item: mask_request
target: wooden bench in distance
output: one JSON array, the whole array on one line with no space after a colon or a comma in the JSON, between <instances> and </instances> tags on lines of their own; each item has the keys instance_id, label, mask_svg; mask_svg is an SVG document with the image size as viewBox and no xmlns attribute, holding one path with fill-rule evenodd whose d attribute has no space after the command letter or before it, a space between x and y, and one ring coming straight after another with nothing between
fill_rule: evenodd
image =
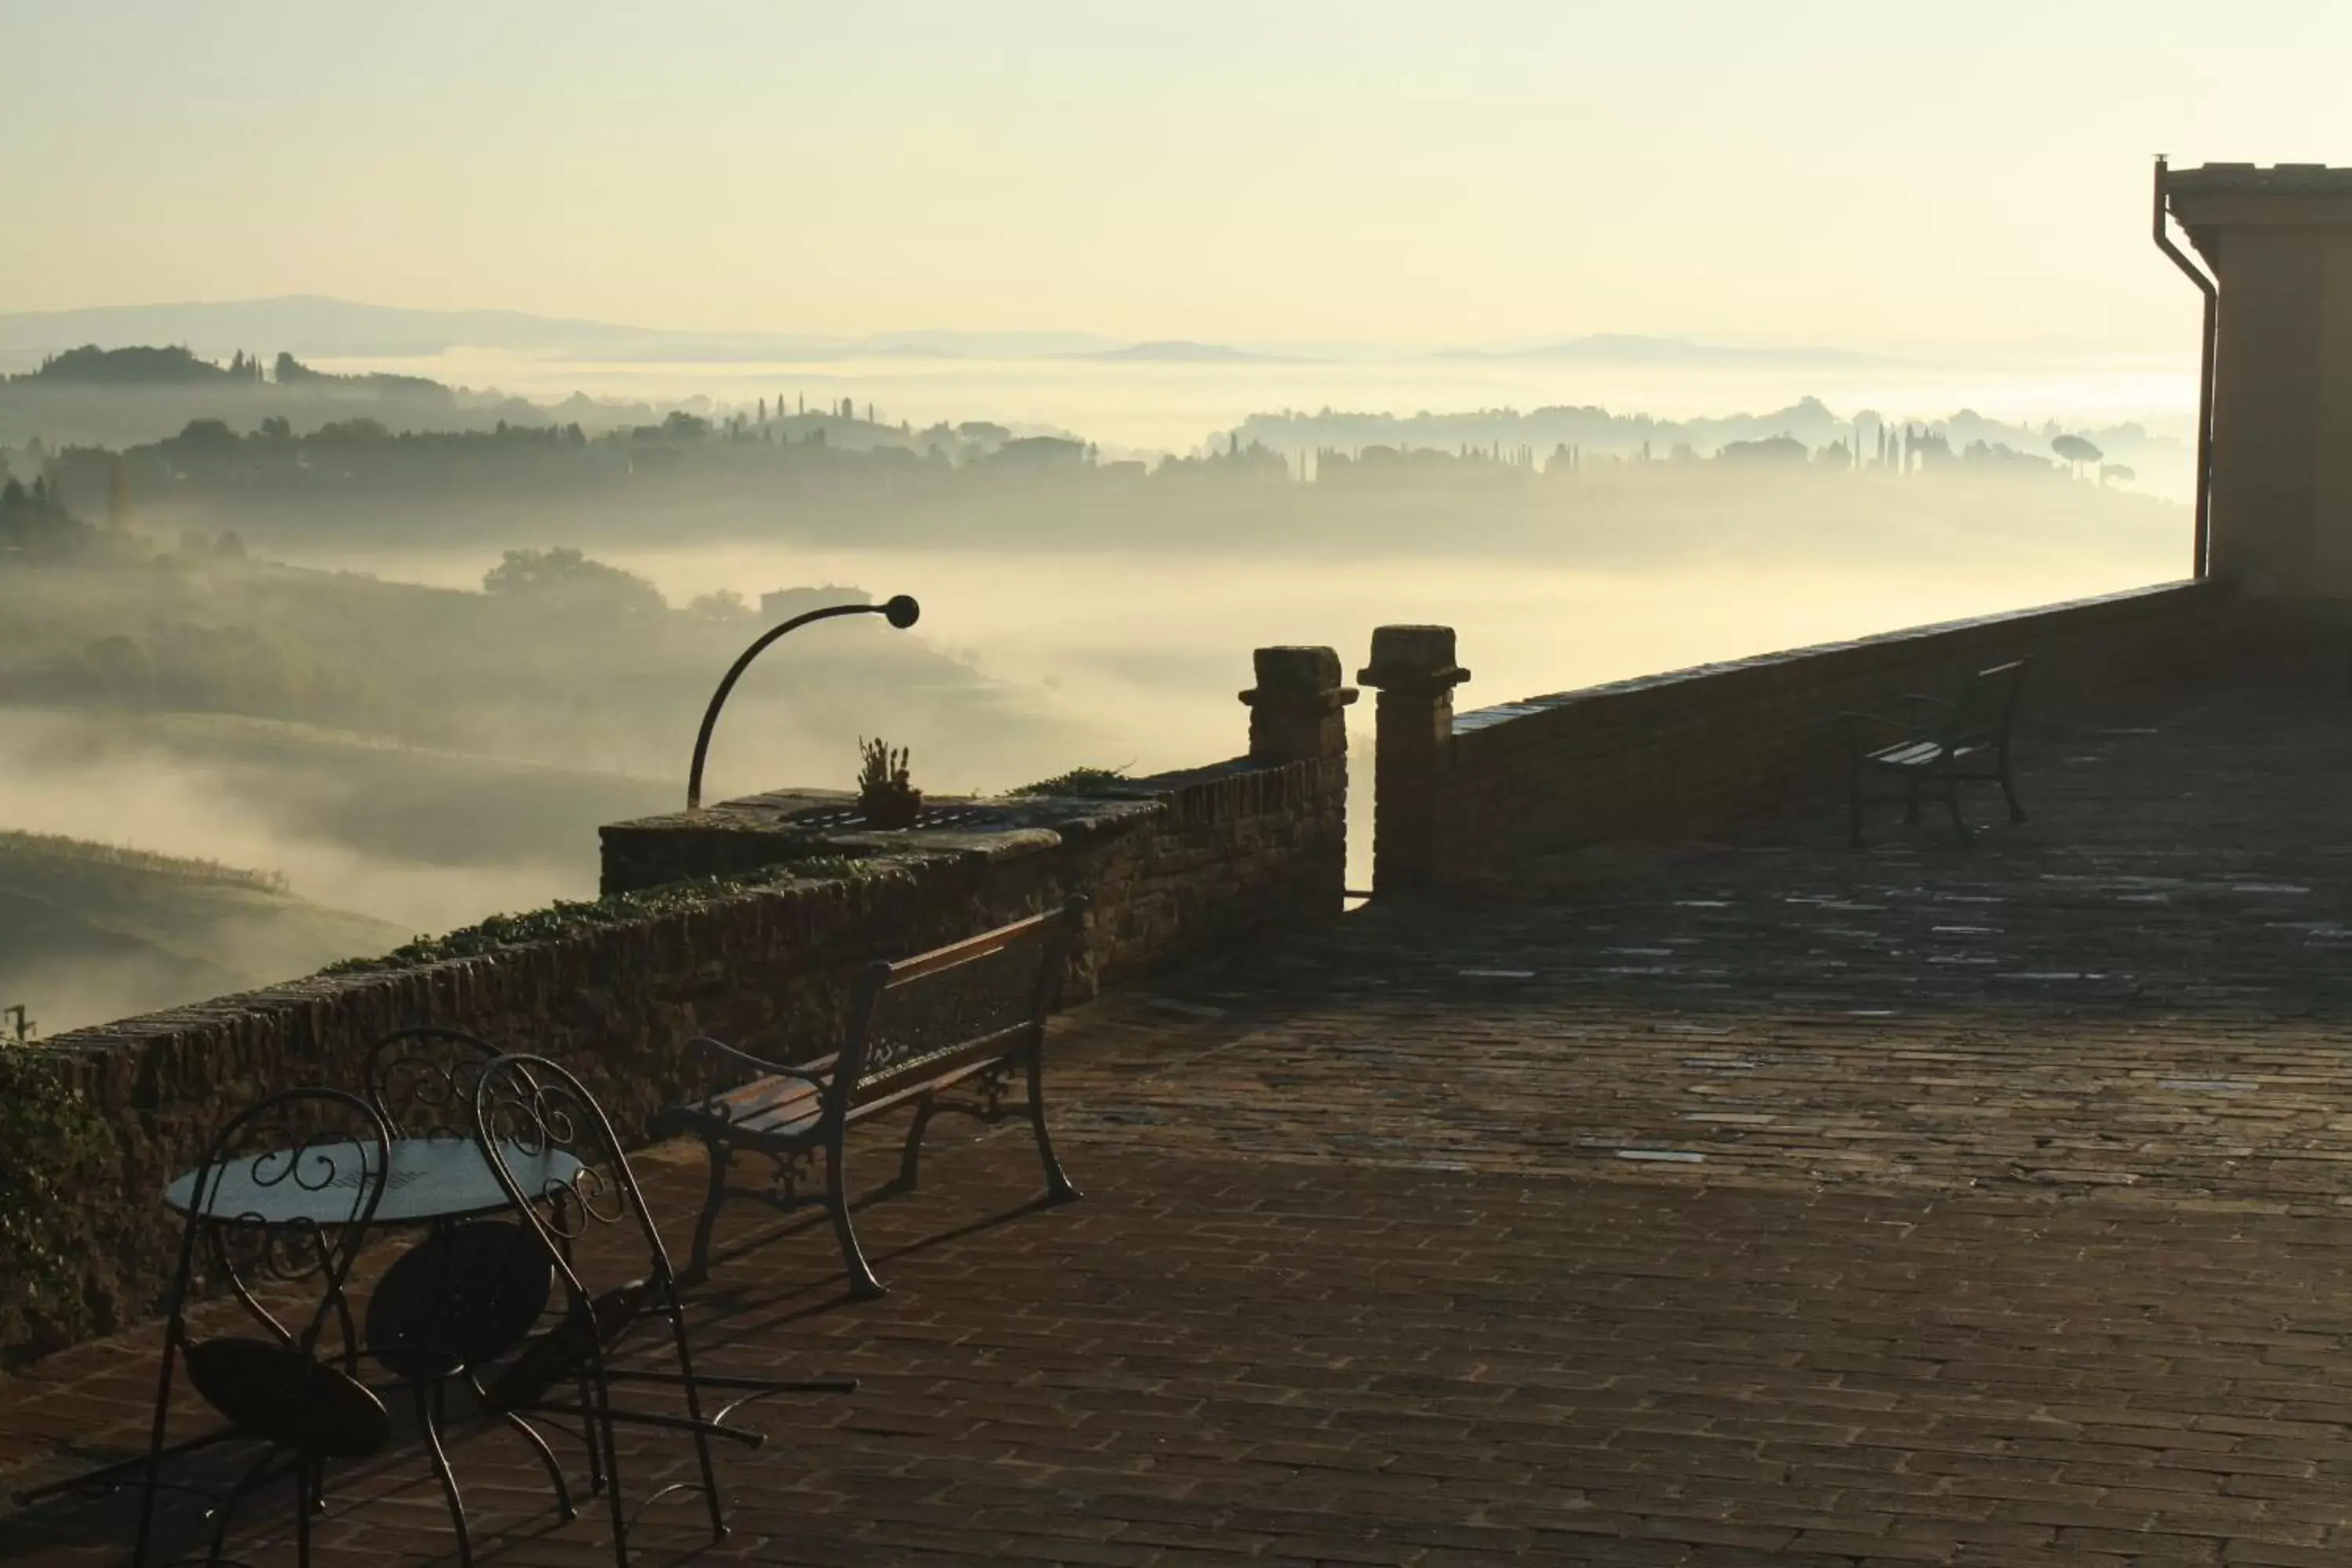
<instances>
[{"instance_id":1,"label":"wooden bench in distance","mask_svg":"<svg viewBox=\"0 0 2352 1568\"><path fill-rule=\"evenodd\" d=\"M1922 789L1933 788L1943 796L1960 843L1969 843L1970 832L1960 811L1959 784L1969 782L1999 783L2013 824L2027 820L2014 787L2011 756L2011 722L2030 659L2019 659L1969 674L1950 701L1920 694L1904 695L1905 716L1900 721L1862 712L1840 715L1846 725L1852 845L1861 847L1866 777L1893 776L1904 782L1906 823L1918 822ZM1904 739L1872 748L1864 726L1899 732Z\"/></svg>"},{"instance_id":2,"label":"wooden bench in distance","mask_svg":"<svg viewBox=\"0 0 2352 1568\"><path fill-rule=\"evenodd\" d=\"M707 1276L713 1226L729 1195L755 1195L786 1211L819 1202L829 1211L855 1295L872 1298L885 1293L860 1249L849 1212L845 1164L845 1133L856 1124L905 1107L913 1112L895 1187L912 1188L917 1178L921 1140L932 1114L952 1109L991 1122L1024 1111L1032 1123L1052 1203L1077 1198L1051 1146L1043 1092L1043 1043L1072 943L1079 939L1087 900L1075 897L1061 908L907 959L869 964L854 994L842 1048L832 1057L795 1066L772 1062L706 1037L693 1042L713 1068L711 1086L704 1099L670 1108L654 1120L654 1136L698 1136L709 1152L709 1184L687 1273L688 1280ZM765 1155L776 1163L776 1181L761 1189L729 1185L729 1166L738 1151ZM811 1160L821 1152L826 1163L822 1193L808 1192ZM1013 1072L1025 1072L1026 1103L1006 1103ZM940 1100L942 1092L967 1086L971 1099Z\"/></svg>"}]
</instances>

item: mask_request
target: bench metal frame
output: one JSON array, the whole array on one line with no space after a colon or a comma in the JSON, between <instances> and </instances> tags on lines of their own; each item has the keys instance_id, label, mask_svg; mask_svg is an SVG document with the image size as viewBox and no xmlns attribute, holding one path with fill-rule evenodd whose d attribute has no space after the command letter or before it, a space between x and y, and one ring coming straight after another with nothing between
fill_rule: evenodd
<instances>
[{"instance_id":1,"label":"bench metal frame","mask_svg":"<svg viewBox=\"0 0 2352 1568\"><path fill-rule=\"evenodd\" d=\"M1073 897L1062 907L940 949L866 967L854 992L842 1049L832 1057L797 1065L774 1062L707 1037L692 1042L712 1068L711 1087L703 1099L664 1110L652 1124L655 1137L691 1135L702 1140L709 1158L709 1183L685 1279L707 1278L714 1224L729 1196L753 1196L787 1214L815 1203L828 1210L855 1296L870 1299L886 1293L862 1252L851 1217L845 1172L845 1142L850 1127L906 1107L914 1112L892 1191L911 1190L918 1178L922 1137L935 1113L955 1110L991 1124L1022 1114L1031 1122L1046 1179L1048 1203L1070 1202L1080 1195L1055 1157L1047 1124L1043 1079L1045 1037L1073 945L1081 941L1087 900ZM945 981L958 971L1026 940L1036 940L1041 957L1026 1017L903 1061L869 1063L875 1022L896 991ZM766 1155L775 1165L775 1181L764 1187L734 1186L729 1180L731 1160L739 1151ZM1007 1102L1015 1072L1025 1075L1026 1100ZM813 1187L811 1163L821 1152L825 1166L822 1189ZM723 1078L749 1073L749 1080L722 1088ZM969 1098L940 1098L968 1087Z\"/></svg>"},{"instance_id":2,"label":"bench metal frame","mask_svg":"<svg viewBox=\"0 0 2352 1568\"><path fill-rule=\"evenodd\" d=\"M1970 673L1951 700L1912 692L1903 696L1904 716L1900 721L1868 713L1850 712L1839 715L1845 728L1852 846L1862 847L1866 778L1890 775L1903 781L1906 824L1918 823L1922 793L1932 790L1943 798L1960 844L1969 844L1973 836L1960 810L1959 785L1972 781L2000 784L2013 825L2028 820L2015 790L2011 759L2011 732L2015 710L2031 659L2018 659ZM1866 726L1900 732L1904 738L1890 744L1871 745Z\"/></svg>"}]
</instances>

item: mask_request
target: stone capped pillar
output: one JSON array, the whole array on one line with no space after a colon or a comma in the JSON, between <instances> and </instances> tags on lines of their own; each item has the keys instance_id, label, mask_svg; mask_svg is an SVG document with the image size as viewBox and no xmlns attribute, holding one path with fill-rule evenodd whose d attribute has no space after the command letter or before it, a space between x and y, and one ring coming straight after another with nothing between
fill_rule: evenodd
<instances>
[{"instance_id":1,"label":"stone capped pillar","mask_svg":"<svg viewBox=\"0 0 2352 1568\"><path fill-rule=\"evenodd\" d=\"M1358 691L1342 684L1340 664L1336 650L1326 647L1282 646L1257 648L1253 657L1257 686L1238 695L1250 709L1249 758L1258 763L1279 763L1318 759L1347 760L1345 707L1357 700Z\"/></svg>"},{"instance_id":2,"label":"stone capped pillar","mask_svg":"<svg viewBox=\"0 0 2352 1568\"><path fill-rule=\"evenodd\" d=\"M1449 626L1402 625L1378 627L1373 634L1370 662L1358 675L1361 684L1378 689L1376 708L1374 892L1390 893L1429 885L1438 874L1442 796L1452 753L1453 689L1469 679L1470 672L1455 664L1455 631Z\"/></svg>"},{"instance_id":3,"label":"stone capped pillar","mask_svg":"<svg viewBox=\"0 0 2352 1568\"><path fill-rule=\"evenodd\" d=\"M1267 844L1266 852L1290 857L1295 867L1286 891L1261 904L1264 910L1279 918L1315 920L1336 917L1344 907L1347 850L1348 746L1344 711L1359 693L1341 684L1341 668L1336 650L1322 647L1286 646L1257 648L1254 653L1255 688L1238 694L1250 711L1248 762L1257 767L1290 770L1282 788L1291 826L1282 844Z\"/></svg>"}]
</instances>

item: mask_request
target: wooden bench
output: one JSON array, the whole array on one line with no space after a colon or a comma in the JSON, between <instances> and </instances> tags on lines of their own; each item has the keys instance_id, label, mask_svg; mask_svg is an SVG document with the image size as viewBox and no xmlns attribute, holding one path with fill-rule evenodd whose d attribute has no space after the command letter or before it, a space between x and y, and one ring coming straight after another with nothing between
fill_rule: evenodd
<instances>
[{"instance_id":1,"label":"wooden bench","mask_svg":"<svg viewBox=\"0 0 2352 1568\"><path fill-rule=\"evenodd\" d=\"M1072 944L1079 941L1087 900L1074 897L1063 907L911 958L869 964L853 994L843 1046L835 1056L797 1065L772 1062L706 1037L693 1042L713 1070L706 1096L661 1112L652 1126L655 1137L694 1135L709 1149L709 1184L686 1277L692 1281L707 1276L715 1219L728 1196L755 1195L787 1212L814 1202L828 1209L855 1295L872 1298L885 1293L860 1249L851 1218L845 1178L845 1137L850 1127L904 1107L913 1112L894 1190L910 1189L916 1182L922 1138L930 1118L940 1110L958 1110L991 1123L1024 1112L1032 1123L1052 1203L1078 1197L1050 1145L1043 1089L1044 1037ZM738 1151L765 1155L775 1163L773 1184L754 1189L729 1184L730 1162ZM1014 1071L1026 1073L1026 1102L1006 1103ZM813 1191L811 1162L821 1152L826 1166L822 1191ZM970 1099L944 1100L941 1093L967 1086Z\"/></svg>"},{"instance_id":2,"label":"wooden bench","mask_svg":"<svg viewBox=\"0 0 2352 1568\"><path fill-rule=\"evenodd\" d=\"M1943 796L1960 843L1967 844L1972 837L1959 807L1959 785L1971 781L2000 784L2013 824L2027 820L2016 793L2011 764L2011 725L2029 660L2020 659L1977 671L1965 679L1956 698L1948 700L1919 694L1906 694L1901 721L1864 713L1842 714L1846 728L1852 845L1862 847L1865 781L1873 776L1899 778L1904 784L1907 823L1918 822L1922 790L1933 789ZM1873 746L1866 725L1900 732L1903 739Z\"/></svg>"}]
</instances>

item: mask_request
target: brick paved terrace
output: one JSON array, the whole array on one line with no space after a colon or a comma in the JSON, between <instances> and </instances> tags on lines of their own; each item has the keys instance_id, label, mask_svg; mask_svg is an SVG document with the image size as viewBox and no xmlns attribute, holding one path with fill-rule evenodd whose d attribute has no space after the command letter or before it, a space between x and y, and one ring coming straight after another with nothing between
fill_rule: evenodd
<instances>
[{"instance_id":1,"label":"brick paved terrace","mask_svg":"<svg viewBox=\"0 0 2352 1568\"><path fill-rule=\"evenodd\" d=\"M2141 705L2040 714L2021 743L2027 826L1991 826L1970 849L1885 809L1863 854L1826 807L1707 842L1560 857L1490 896L1379 902L1329 928L1088 1005L1056 1033L1057 1127L1085 1203L1043 1211L1023 1128L969 1141L943 1122L918 1194L874 1202L860 1221L890 1297L848 1302L824 1233L734 1213L722 1263L692 1300L708 1363L855 1373L856 1397L769 1405L763 1450L721 1453L736 1531L712 1548L684 1505L647 1515L645 1560L826 1563L1570 1563L2332 1564L2352 1560L2352 1299L2348 1299L2352 847L2341 829L2352 699L2338 683L2189 688ZM0 1392L0 1480L17 1487L137 1447L154 1351L152 1329L58 1354ZM558 1527L532 1461L510 1436L485 1429L455 1445L489 1561L530 1565L610 1561L600 1512ZM448 1561L441 1500L413 1452L334 1478L321 1560L362 1564ZM120 1499L0 1518L0 1562L119 1562L128 1541ZM669 1148L644 1161L681 1244L699 1169ZM656 1434L630 1446L635 1493L684 1474L686 1446ZM281 1560L284 1499L269 1499L237 1541L246 1560ZM863 1165L877 1184L894 1166L886 1126Z\"/></svg>"}]
</instances>

